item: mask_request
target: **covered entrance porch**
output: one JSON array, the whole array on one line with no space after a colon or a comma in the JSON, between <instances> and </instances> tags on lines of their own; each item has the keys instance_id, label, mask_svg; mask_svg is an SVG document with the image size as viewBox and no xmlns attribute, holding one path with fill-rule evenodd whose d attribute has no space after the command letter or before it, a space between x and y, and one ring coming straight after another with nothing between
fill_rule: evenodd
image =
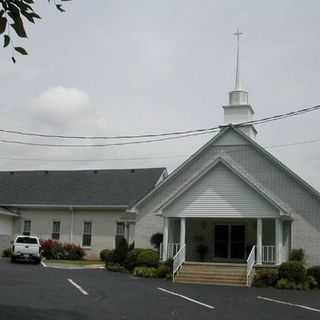
<instances>
[{"instance_id":1,"label":"covered entrance porch","mask_svg":"<svg viewBox=\"0 0 320 320\"><path fill-rule=\"evenodd\" d=\"M163 244L161 248L161 254L162 260L166 260L170 258L176 258L180 254L180 258L185 261L194 262L243 263L247 263L250 253L254 252L254 263L257 264L277 265L287 260L290 248L291 228L291 221L282 217L276 218L234 218L230 219L220 218L172 218L164 217Z\"/></svg>"}]
</instances>

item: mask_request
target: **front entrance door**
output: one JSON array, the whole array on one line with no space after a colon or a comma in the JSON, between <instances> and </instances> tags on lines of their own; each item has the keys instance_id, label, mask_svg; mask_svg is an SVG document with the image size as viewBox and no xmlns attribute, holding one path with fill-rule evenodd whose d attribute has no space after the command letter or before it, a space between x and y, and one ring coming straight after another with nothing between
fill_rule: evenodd
<instances>
[{"instance_id":1,"label":"front entrance door","mask_svg":"<svg viewBox=\"0 0 320 320\"><path fill-rule=\"evenodd\" d=\"M240 260L245 258L245 225L238 225L226 224L224 225L215 225L215 233L214 254L215 258L228 259L236 259Z\"/></svg>"}]
</instances>

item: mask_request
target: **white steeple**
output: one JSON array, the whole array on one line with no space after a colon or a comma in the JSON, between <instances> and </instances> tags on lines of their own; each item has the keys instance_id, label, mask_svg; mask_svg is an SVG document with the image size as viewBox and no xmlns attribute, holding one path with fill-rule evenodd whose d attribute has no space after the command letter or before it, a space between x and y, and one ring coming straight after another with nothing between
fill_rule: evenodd
<instances>
[{"instance_id":1,"label":"white steeple","mask_svg":"<svg viewBox=\"0 0 320 320\"><path fill-rule=\"evenodd\" d=\"M223 107L224 109L224 121L226 125L231 124L235 124L250 121L253 119L254 112L252 107L248 102L248 92L242 89L240 78L240 36L244 34L238 30L233 34L237 37L236 54L236 68L235 83L235 87L233 91L229 92L229 105ZM257 132L253 125L250 125L239 128L251 138L255 138Z\"/></svg>"}]
</instances>

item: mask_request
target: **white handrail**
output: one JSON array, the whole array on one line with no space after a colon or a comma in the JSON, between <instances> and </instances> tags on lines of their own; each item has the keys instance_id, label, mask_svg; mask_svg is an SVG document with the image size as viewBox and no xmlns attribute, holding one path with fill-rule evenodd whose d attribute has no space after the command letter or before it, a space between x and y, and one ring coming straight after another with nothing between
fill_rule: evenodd
<instances>
[{"instance_id":1,"label":"white handrail","mask_svg":"<svg viewBox=\"0 0 320 320\"><path fill-rule=\"evenodd\" d=\"M179 250L180 248L180 243L168 243L167 248L167 256L164 260L166 260L174 257ZM160 258L163 260L163 243L160 244L159 252Z\"/></svg>"},{"instance_id":2,"label":"white handrail","mask_svg":"<svg viewBox=\"0 0 320 320\"><path fill-rule=\"evenodd\" d=\"M185 251L186 245L184 244L175 255L173 258L173 280L174 282L175 275L179 269L185 261Z\"/></svg>"},{"instance_id":3,"label":"white handrail","mask_svg":"<svg viewBox=\"0 0 320 320\"><path fill-rule=\"evenodd\" d=\"M247 260L247 286L249 287L251 284L251 276L253 269L256 260L255 253L256 246L253 246Z\"/></svg>"}]
</instances>

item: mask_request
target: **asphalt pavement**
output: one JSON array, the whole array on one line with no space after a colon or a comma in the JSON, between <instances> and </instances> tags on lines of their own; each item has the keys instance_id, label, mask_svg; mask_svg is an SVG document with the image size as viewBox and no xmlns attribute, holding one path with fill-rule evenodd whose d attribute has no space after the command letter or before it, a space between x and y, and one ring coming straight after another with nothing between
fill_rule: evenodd
<instances>
[{"instance_id":1,"label":"asphalt pavement","mask_svg":"<svg viewBox=\"0 0 320 320\"><path fill-rule=\"evenodd\" d=\"M42 266L23 263L11 264L8 259L0 259L0 320L36 320L40 319L51 320L115 319L150 320L181 319L185 320L192 319L200 320L205 319L234 319L245 320L252 319L267 320L320 319L320 290L312 291L296 291L269 289L245 288L205 285L191 285L175 284L167 280L155 279L143 279L135 278L128 274L114 273L103 270L76 270L48 268Z\"/></svg>"}]
</instances>

